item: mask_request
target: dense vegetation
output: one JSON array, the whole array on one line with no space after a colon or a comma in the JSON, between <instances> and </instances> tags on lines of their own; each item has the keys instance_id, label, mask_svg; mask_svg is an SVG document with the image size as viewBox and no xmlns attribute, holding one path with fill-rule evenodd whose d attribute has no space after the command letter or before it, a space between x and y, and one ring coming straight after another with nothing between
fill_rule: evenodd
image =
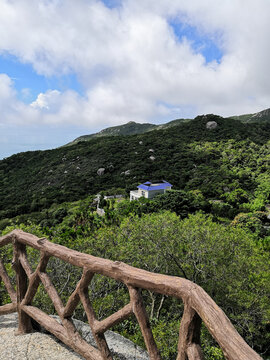
<instances>
[{"instance_id":1,"label":"dense vegetation","mask_svg":"<svg viewBox=\"0 0 270 360\"><path fill-rule=\"evenodd\" d=\"M269 182L270 134L270 123L260 124L246 124L230 119L225 119L215 116L201 116L190 122L164 130L153 131L139 135L101 138L79 143L72 146L46 151L40 151L21 153L0 161L0 219L9 218L21 214L29 213L49 207L53 204L76 200L101 191L117 187L125 188L126 190L135 189L139 182L157 179L165 179L173 184L174 189L191 190L200 190L205 198L211 200L221 200L227 204L227 211L245 203L252 203L256 198L267 197L267 187ZM208 120L216 120L218 124L217 128L210 130L205 128ZM101 168L105 168L104 174L99 176L96 171ZM261 210L258 200L254 206L257 210ZM151 160L152 155L155 159Z\"/></svg>"},{"instance_id":2,"label":"dense vegetation","mask_svg":"<svg viewBox=\"0 0 270 360\"><path fill-rule=\"evenodd\" d=\"M270 210L270 124L244 124L238 121L208 115L170 128L137 135L100 138L49 151L24 153L13 156L0 162L0 230L4 235L16 226L71 248L97 256L123 261L131 265L155 272L184 277L202 286L224 311L247 342L266 359L270 354L269 344L270 292L269 270ZM174 359L176 351L179 325L183 308L179 301L152 293L142 292L157 343L165 359ZM109 315L128 302L128 294L123 285L96 275L88 290L98 319ZM174 190L151 200L143 199L131 202L127 199L104 200L103 194L125 194L143 181L163 178L174 184ZM50 260L48 271L64 302L70 295L80 275L80 271L57 260ZM201 340L206 360L221 360L224 356L203 326ZM143 346L143 342L137 323L131 318L113 329ZM33 302L49 314L54 311L50 300L41 286ZM96 214L97 199L95 195L99 192L101 196L100 202L106 213L103 218ZM1 252L10 273L11 248L7 248ZM86 321L83 310L80 305L76 310L75 317ZM9 301L3 288L0 288L0 304ZM210 130L206 128L207 121L217 121L218 127ZM37 260L37 253L31 250L29 254L33 267ZM98 168L106 168L103 175L97 175Z\"/></svg>"},{"instance_id":3,"label":"dense vegetation","mask_svg":"<svg viewBox=\"0 0 270 360\"><path fill-rule=\"evenodd\" d=\"M81 141L88 141L94 138L99 137L109 136L130 135L140 134L154 130L166 129L180 124L184 122L188 122L193 119L176 119L164 124L157 125L148 123L138 123L131 121L123 125L116 126L107 128L100 131L100 132L88 135L84 135L77 138L67 145L71 145L77 143ZM253 114L248 114L237 116L232 116L231 119L239 120L242 122L255 122L259 121L260 123L265 122L270 122L270 109L267 109L260 112Z\"/></svg>"},{"instance_id":4,"label":"dense vegetation","mask_svg":"<svg viewBox=\"0 0 270 360\"><path fill-rule=\"evenodd\" d=\"M131 121L123 125L116 126L107 128L100 131L100 132L88 135L84 135L77 138L67 145L72 145L81 141L88 141L94 139L92 138L97 138L109 136L129 135L142 134L154 130L164 129L169 128L173 126L178 125L184 122L190 121L192 119L177 119L169 122L165 124L158 125L147 123L138 123Z\"/></svg>"},{"instance_id":5,"label":"dense vegetation","mask_svg":"<svg viewBox=\"0 0 270 360\"><path fill-rule=\"evenodd\" d=\"M250 122L250 123L259 121L260 123L265 122L269 122L270 120L270 110L269 108L254 114L248 114L237 116L233 116L232 118L239 120L243 122Z\"/></svg>"}]
</instances>

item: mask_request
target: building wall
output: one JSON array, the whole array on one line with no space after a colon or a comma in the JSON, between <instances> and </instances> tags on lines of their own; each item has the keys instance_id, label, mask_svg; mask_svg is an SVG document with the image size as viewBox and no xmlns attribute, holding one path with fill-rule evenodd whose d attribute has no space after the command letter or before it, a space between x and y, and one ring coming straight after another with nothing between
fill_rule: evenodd
<instances>
[{"instance_id":1,"label":"building wall","mask_svg":"<svg viewBox=\"0 0 270 360\"><path fill-rule=\"evenodd\" d=\"M145 195L147 191L142 189L138 189L138 192L139 196L142 196L147 197Z\"/></svg>"},{"instance_id":2,"label":"building wall","mask_svg":"<svg viewBox=\"0 0 270 360\"><path fill-rule=\"evenodd\" d=\"M139 191L135 190L134 191L130 191L130 201L135 200L136 200L140 197L142 196Z\"/></svg>"},{"instance_id":3,"label":"building wall","mask_svg":"<svg viewBox=\"0 0 270 360\"><path fill-rule=\"evenodd\" d=\"M159 194L162 194L166 191L162 190L152 190L150 191L146 191L147 196L146 197L150 199L154 198L155 196Z\"/></svg>"}]
</instances>

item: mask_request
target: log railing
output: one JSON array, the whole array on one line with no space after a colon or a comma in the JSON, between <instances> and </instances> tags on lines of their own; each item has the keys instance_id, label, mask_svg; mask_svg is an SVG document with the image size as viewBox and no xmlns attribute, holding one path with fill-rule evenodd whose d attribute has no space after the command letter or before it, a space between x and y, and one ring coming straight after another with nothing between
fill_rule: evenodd
<instances>
[{"instance_id":1,"label":"log railing","mask_svg":"<svg viewBox=\"0 0 270 360\"><path fill-rule=\"evenodd\" d=\"M12 243L14 248L12 266L16 273L16 292L14 289L1 259L0 260L0 282L2 280L13 303L0 306L0 315L18 311L18 334L24 334L32 331L32 318L63 342L85 358L91 360L106 360L113 359L103 334L106 330L130 316L134 314L139 324L151 360L157 360L161 358L151 331L149 320L140 293L140 289L146 289L157 293L182 299L184 306L184 311L179 331L178 351L177 360L199 360L203 359L200 343L200 328L202 320L221 348L226 359L233 360L258 360L262 358L249 347L232 325L224 313L200 286L182 278L153 273L133 267L121 262L115 262L85 254L75 251L19 230L15 230L0 238L0 247ZM123 283L128 287L130 302L120 310L102 321L97 320L88 295L88 287L95 273L114 279ZM46 271L46 267L50 257L55 257L83 269L83 273L75 289L64 306ZM97 349L88 344L80 335L73 324L71 317L80 301L86 313L88 321L97 345ZM30 305L41 282L50 297L62 323L60 323L36 307ZM26 246L29 246L40 251L40 260L34 272L27 259Z\"/></svg>"}]
</instances>

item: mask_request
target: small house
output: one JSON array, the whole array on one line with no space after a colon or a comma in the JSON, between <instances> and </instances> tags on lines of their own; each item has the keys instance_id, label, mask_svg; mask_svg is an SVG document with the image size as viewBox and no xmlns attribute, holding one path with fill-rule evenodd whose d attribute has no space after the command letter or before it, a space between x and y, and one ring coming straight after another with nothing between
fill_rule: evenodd
<instances>
[{"instance_id":1,"label":"small house","mask_svg":"<svg viewBox=\"0 0 270 360\"><path fill-rule=\"evenodd\" d=\"M167 190L171 190L172 186L171 184L164 180L160 181L162 182L156 182L152 183L148 181L144 183L137 186L138 190L134 190L130 191L130 201L139 199L140 197L144 197L150 199L154 198L156 195L160 194L164 194Z\"/></svg>"}]
</instances>

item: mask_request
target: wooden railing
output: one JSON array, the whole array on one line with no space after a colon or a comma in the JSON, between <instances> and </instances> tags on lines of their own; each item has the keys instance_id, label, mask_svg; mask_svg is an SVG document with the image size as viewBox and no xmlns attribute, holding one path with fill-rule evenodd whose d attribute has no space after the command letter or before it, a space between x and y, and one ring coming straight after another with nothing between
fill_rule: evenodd
<instances>
[{"instance_id":1,"label":"wooden railing","mask_svg":"<svg viewBox=\"0 0 270 360\"><path fill-rule=\"evenodd\" d=\"M18 334L24 334L32 331L31 318L36 321L59 339L85 358L91 360L113 359L103 333L132 314L136 316L151 360L157 360L161 358L152 334L148 317L140 293L140 289L147 289L154 292L181 299L184 304L184 311L179 332L178 351L177 360L199 360L203 359L200 343L200 329L202 320L223 351L225 358L231 360L258 360L262 358L249 347L232 325L224 313L200 286L182 278L153 273L133 267L121 262L115 262L85 254L75 251L16 229L7 235L0 238L0 247L12 243L14 248L12 266L16 273L16 292L14 289L1 259L0 260L0 276L13 303L0 306L0 315L18 311ZM123 283L128 287L130 302L120 310L102 321L97 320L88 295L88 287L95 273L114 279ZM46 267L50 257L55 257L83 269L83 274L76 287L64 306L46 271ZM88 321L97 345L97 349L86 342L75 329L71 317L80 301L86 313ZM61 324L38 308L30 305L41 282L52 301L61 320ZM26 246L29 246L40 251L40 260L34 272L27 259Z\"/></svg>"}]
</instances>

